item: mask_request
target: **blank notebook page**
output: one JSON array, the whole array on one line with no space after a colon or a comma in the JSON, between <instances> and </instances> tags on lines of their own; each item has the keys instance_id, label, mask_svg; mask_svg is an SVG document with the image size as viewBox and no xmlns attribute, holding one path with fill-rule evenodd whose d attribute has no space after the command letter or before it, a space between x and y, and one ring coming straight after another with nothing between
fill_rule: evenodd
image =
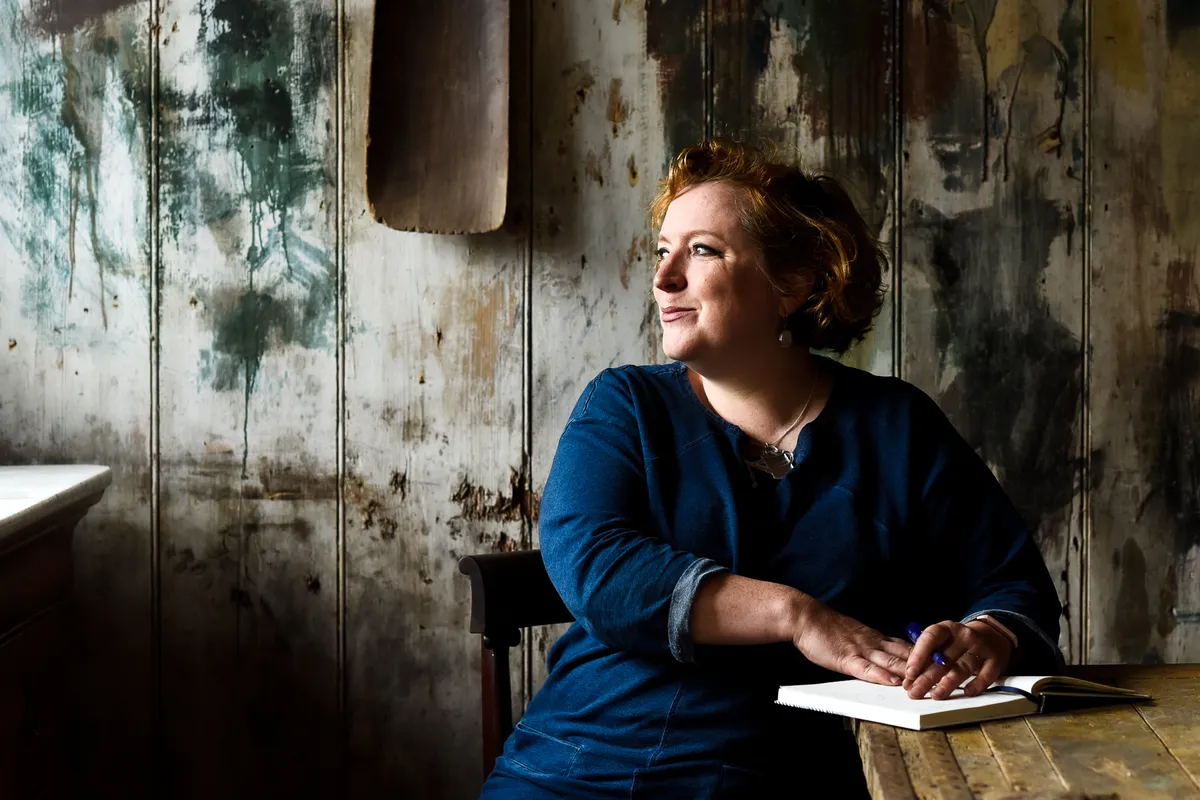
<instances>
[{"instance_id":1,"label":"blank notebook page","mask_svg":"<svg viewBox=\"0 0 1200 800\"><path fill-rule=\"evenodd\" d=\"M965 697L960 689L944 700L910 699L902 686L884 686L856 680L845 680L819 684L784 686L780 688L777 700L780 704L830 713L917 730L1019 715L1036 711L1036 705L1020 695L1001 693L986 693L977 697Z\"/></svg>"}]
</instances>

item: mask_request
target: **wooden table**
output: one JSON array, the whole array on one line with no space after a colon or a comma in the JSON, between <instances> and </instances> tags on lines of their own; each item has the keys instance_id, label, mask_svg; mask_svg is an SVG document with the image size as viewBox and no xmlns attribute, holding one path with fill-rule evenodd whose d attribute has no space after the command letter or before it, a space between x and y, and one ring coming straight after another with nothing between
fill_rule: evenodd
<instances>
[{"instance_id":1,"label":"wooden table","mask_svg":"<svg viewBox=\"0 0 1200 800\"><path fill-rule=\"evenodd\" d=\"M856 736L868 785L874 800L1005 798L1200 798L1200 664L1143 666L1098 666L1069 668L1070 675L1151 694L1155 702L1011 719L937 731L912 731L874 723L856 723Z\"/></svg>"},{"instance_id":2,"label":"wooden table","mask_svg":"<svg viewBox=\"0 0 1200 800\"><path fill-rule=\"evenodd\" d=\"M35 466L27 467L0 467L0 798L67 797L69 723L71 704L70 646L72 634L66 607L73 576L72 534L76 524L100 498L112 479L109 468L98 466Z\"/></svg>"}]
</instances>

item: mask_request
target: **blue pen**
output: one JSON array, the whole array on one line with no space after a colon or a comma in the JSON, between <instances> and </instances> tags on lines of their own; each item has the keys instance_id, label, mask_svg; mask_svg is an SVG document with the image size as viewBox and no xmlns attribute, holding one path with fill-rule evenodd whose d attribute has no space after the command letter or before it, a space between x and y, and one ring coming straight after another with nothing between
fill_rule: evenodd
<instances>
[{"instance_id":1,"label":"blue pen","mask_svg":"<svg viewBox=\"0 0 1200 800\"><path fill-rule=\"evenodd\" d=\"M923 629L917 623L910 623L906 628L906 633L911 642L915 644L923 632ZM940 652L934 651L932 655L933 662L942 666L947 666L945 659Z\"/></svg>"}]
</instances>

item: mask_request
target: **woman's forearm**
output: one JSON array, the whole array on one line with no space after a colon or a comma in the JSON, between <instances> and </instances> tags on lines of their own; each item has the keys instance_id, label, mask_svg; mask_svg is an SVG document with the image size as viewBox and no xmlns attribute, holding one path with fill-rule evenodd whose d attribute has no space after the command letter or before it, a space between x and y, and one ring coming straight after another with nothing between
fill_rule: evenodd
<instances>
[{"instance_id":1,"label":"woman's forearm","mask_svg":"<svg viewBox=\"0 0 1200 800\"><path fill-rule=\"evenodd\" d=\"M802 623L803 617L812 597L786 585L753 579L727 572L720 572L704 579L695 594L691 611L690 628L693 641L698 644L718 644L733 645L762 644L793 640Z\"/></svg>"}]
</instances>

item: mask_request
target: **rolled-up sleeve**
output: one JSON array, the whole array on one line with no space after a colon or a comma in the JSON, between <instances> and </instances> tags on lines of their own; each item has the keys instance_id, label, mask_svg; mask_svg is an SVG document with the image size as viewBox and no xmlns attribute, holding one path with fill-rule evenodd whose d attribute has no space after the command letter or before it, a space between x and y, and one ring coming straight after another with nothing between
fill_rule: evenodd
<instances>
[{"instance_id":1,"label":"rolled-up sleeve","mask_svg":"<svg viewBox=\"0 0 1200 800\"><path fill-rule=\"evenodd\" d=\"M648 505L641 418L629 389L611 370L598 376L584 391L561 437L542 498L539 522L539 543L548 574L568 609L588 632L611 647L637 652L670 655L682 661L691 659L690 608L699 583L720 566L678 549L647 531Z\"/></svg>"},{"instance_id":2,"label":"rolled-up sleeve","mask_svg":"<svg viewBox=\"0 0 1200 800\"><path fill-rule=\"evenodd\" d=\"M694 661L694 643L691 632L691 612L695 597L702 581L707 577L718 572L729 570L709 559L699 558L686 569L676 584L672 596L669 611L668 639L670 651L677 660L687 663Z\"/></svg>"}]
</instances>

